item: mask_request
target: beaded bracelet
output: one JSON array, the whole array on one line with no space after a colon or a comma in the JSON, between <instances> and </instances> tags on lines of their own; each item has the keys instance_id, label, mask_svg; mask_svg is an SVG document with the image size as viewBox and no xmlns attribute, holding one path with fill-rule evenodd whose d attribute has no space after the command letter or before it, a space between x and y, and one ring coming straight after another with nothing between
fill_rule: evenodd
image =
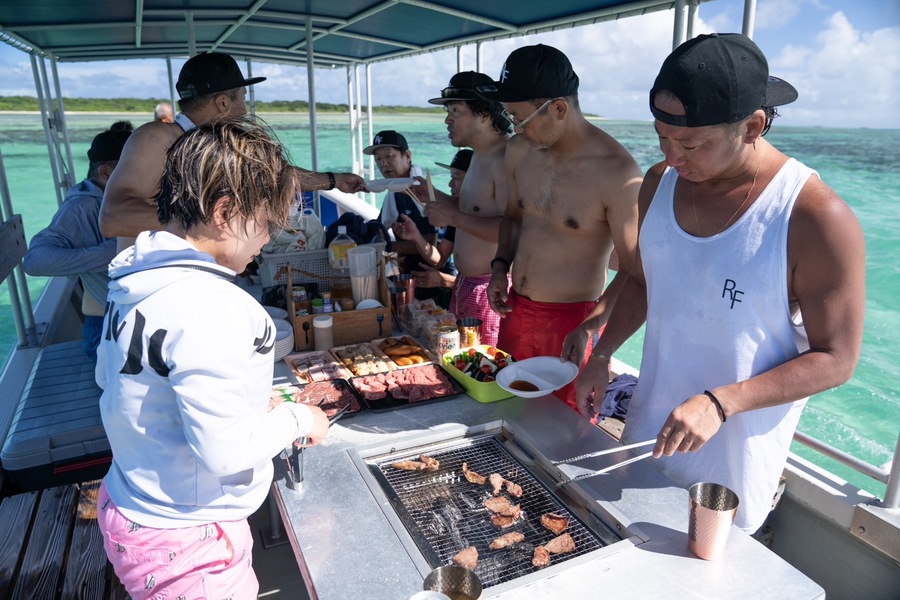
<instances>
[{"instance_id":1,"label":"beaded bracelet","mask_svg":"<svg viewBox=\"0 0 900 600\"><path fill-rule=\"evenodd\" d=\"M725 423L727 419L723 406L719 400L712 392L708 390L704 390L704 394L710 399L715 406L723 423Z\"/></svg>"}]
</instances>

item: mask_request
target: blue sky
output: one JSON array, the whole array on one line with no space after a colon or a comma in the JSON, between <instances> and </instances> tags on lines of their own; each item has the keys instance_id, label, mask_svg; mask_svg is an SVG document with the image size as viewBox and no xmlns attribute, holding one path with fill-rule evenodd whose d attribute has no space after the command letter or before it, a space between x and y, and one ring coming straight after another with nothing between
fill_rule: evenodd
<instances>
[{"instance_id":1,"label":"blue sky","mask_svg":"<svg viewBox=\"0 0 900 600\"><path fill-rule=\"evenodd\" d=\"M789 81L801 92L798 102L782 108L782 125L840 127L900 128L900 3L896 0L758 0L754 39L768 57L771 73ZM568 55L581 79L580 98L584 111L610 118L648 120L647 93L663 59L671 49L672 11L665 11L641 17L483 44L483 71L496 77L508 53L523 44L544 43L558 47ZM168 93L166 65L162 60L58 64L64 97L165 97ZM441 51L417 57L373 64L373 104L416 105L426 106L456 71L456 51ZM254 62L252 74L267 76L269 80L255 87L257 99L307 99L306 68ZM0 43L0 95L34 95L30 63L26 55ZM699 5L700 21L696 33L741 31L743 0L717 0ZM318 102L346 103L346 75L344 69L316 71ZM475 69L475 51L473 45L463 51L464 70ZM172 60L176 73L183 60Z\"/></svg>"}]
</instances>

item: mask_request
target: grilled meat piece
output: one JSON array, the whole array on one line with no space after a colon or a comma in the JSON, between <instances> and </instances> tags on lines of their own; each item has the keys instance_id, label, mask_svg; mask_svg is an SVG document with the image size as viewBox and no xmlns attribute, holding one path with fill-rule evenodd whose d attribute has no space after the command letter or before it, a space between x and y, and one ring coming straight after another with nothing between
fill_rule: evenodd
<instances>
[{"instance_id":1,"label":"grilled meat piece","mask_svg":"<svg viewBox=\"0 0 900 600\"><path fill-rule=\"evenodd\" d=\"M490 542L489 549L496 550L511 546L524 540L525 536L519 532L510 532L502 535Z\"/></svg>"},{"instance_id":2,"label":"grilled meat piece","mask_svg":"<svg viewBox=\"0 0 900 600\"><path fill-rule=\"evenodd\" d=\"M504 479L499 473L493 473L488 476L488 480L492 487L492 494L495 496L499 495L503 485Z\"/></svg>"},{"instance_id":3,"label":"grilled meat piece","mask_svg":"<svg viewBox=\"0 0 900 600\"><path fill-rule=\"evenodd\" d=\"M439 469L440 464L438 460L427 456L421 453L418 458L423 463L428 467L426 470L431 472Z\"/></svg>"},{"instance_id":4,"label":"grilled meat piece","mask_svg":"<svg viewBox=\"0 0 900 600\"><path fill-rule=\"evenodd\" d=\"M486 509L492 513L517 518L520 516L520 509L519 505L513 505L506 496L499 496L486 499L483 504Z\"/></svg>"},{"instance_id":5,"label":"grilled meat piece","mask_svg":"<svg viewBox=\"0 0 900 600\"><path fill-rule=\"evenodd\" d=\"M462 471L467 481L474 484L483 485L488 478L468 469L468 465L465 461L462 465Z\"/></svg>"},{"instance_id":6,"label":"grilled meat piece","mask_svg":"<svg viewBox=\"0 0 900 600\"><path fill-rule=\"evenodd\" d=\"M490 520L493 526L503 529L507 528L513 525L515 521L515 517L495 513L491 515Z\"/></svg>"},{"instance_id":7,"label":"grilled meat piece","mask_svg":"<svg viewBox=\"0 0 900 600\"><path fill-rule=\"evenodd\" d=\"M466 547L458 553L451 559L453 563L459 566L473 570L477 567L478 555L477 549L473 546Z\"/></svg>"},{"instance_id":8,"label":"grilled meat piece","mask_svg":"<svg viewBox=\"0 0 900 600\"><path fill-rule=\"evenodd\" d=\"M556 554L571 552L575 551L575 543L570 534L565 533L553 539L544 545L544 547L549 553Z\"/></svg>"},{"instance_id":9,"label":"grilled meat piece","mask_svg":"<svg viewBox=\"0 0 900 600\"><path fill-rule=\"evenodd\" d=\"M511 481L504 479L503 482L506 487L507 492L512 496L519 498L523 495L523 491L522 487L515 483Z\"/></svg>"},{"instance_id":10,"label":"grilled meat piece","mask_svg":"<svg viewBox=\"0 0 900 600\"><path fill-rule=\"evenodd\" d=\"M547 550L542 546L536 546L534 549L534 553L532 561L532 565L538 568L543 568L549 565L550 556Z\"/></svg>"},{"instance_id":11,"label":"grilled meat piece","mask_svg":"<svg viewBox=\"0 0 900 600\"><path fill-rule=\"evenodd\" d=\"M545 528L558 535L565 531L568 526L568 520L565 516L555 513L546 513L541 515L541 523Z\"/></svg>"},{"instance_id":12,"label":"grilled meat piece","mask_svg":"<svg viewBox=\"0 0 900 600\"><path fill-rule=\"evenodd\" d=\"M428 459L428 462L419 460L420 461L409 460L399 461L391 463L391 467L402 470L429 472L434 472L438 470L439 466L439 461L431 458L420 455L419 459L424 458Z\"/></svg>"}]
</instances>

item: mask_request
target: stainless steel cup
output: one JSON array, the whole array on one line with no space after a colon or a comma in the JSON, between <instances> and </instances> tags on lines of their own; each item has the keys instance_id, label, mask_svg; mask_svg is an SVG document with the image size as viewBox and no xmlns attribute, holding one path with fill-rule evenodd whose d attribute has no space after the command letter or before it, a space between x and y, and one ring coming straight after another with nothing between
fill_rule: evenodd
<instances>
[{"instance_id":1,"label":"stainless steel cup","mask_svg":"<svg viewBox=\"0 0 900 600\"><path fill-rule=\"evenodd\" d=\"M465 317L457 320L457 325L460 336L460 347L465 348L481 345L481 341L483 321L480 319L472 317Z\"/></svg>"},{"instance_id":2,"label":"stainless steel cup","mask_svg":"<svg viewBox=\"0 0 900 600\"><path fill-rule=\"evenodd\" d=\"M725 549L727 541L739 504L739 499L733 491L723 485L703 482L695 484L689 489L690 503L688 538L688 547L691 553L704 560L714 560L720 557Z\"/></svg>"},{"instance_id":3,"label":"stainless steel cup","mask_svg":"<svg viewBox=\"0 0 900 600\"><path fill-rule=\"evenodd\" d=\"M480 579L474 571L463 567L453 565L439 567L434 570L424 579L423 590L440 592L455 600L478 600L482 593L482 584Z\"/></svg>"}]
</instances>

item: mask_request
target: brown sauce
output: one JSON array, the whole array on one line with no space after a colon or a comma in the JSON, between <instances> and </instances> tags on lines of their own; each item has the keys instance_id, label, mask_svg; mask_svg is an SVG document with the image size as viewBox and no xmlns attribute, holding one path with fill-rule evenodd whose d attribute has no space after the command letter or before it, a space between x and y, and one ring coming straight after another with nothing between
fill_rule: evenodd
<instances>
[{"instance_id":1,"label":"brown sauce","mask_svg":"<svg viewBox=\"0 0 900 600\"><path fill-rule=\"evenodd\" d=\"M516 390L523 391L531 392L539 390L538 386L530 382L523 380L513 380L509 385L509 387Z\"/></svg>"}]
</instances>

